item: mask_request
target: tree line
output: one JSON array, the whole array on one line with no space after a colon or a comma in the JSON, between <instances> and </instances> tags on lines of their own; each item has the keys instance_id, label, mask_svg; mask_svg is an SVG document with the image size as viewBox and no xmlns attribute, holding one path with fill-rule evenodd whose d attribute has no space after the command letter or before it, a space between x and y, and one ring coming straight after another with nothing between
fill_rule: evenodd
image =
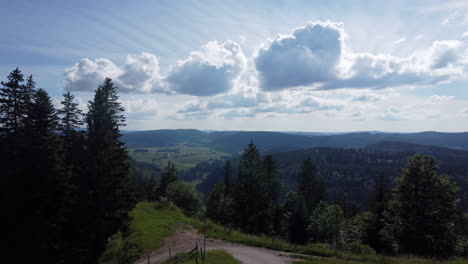
<instances>
[{"instance_id":1,"label":"tree line","mask_svg":"<svg viewBox=\"0 0 468 264\"><path fill-rule=\"evenodd\" d=\"M21 262L31 262L39 260L45 263L97 263L100 255L105 247L109 236L119 231L124 234L128 233L129 211L134 205L135 201L130 176L130 166L126 149L121 140L120 127L124 125L123 108L118 100L118 92L111 79L106 79L95 91L93 100L88 102L88 111L85 115L78 107L73 95L68 92L63 95L60 108L55 108L49 95L45 90L37 87L32 75L26 78L17 67L9 74L0 91L0 169L2 176L3 226L5 231L2 238L8 245L8 254Z\"/></svg>"},{"instance_id":2,"label":"tree line","mask_svg":"<svg viewBox=\"0 0 468 264\"><path fill-rule=\"evenodd\" d=\"M240 159L237 175L233 177L230 162L226 162L223 179L216 184L206 203L206 216L217 223L249 233L282 238L297 244L326 243L338 250L346 250L358 253L378 252L384 254L414 254L426 257L447 258L455 255L468 256L468 217L460 208L460 190L449 176L439 174L436 160L431 156L415 155L410 157L394 188L383 173L379 174L373 188L371 201L366 211L348 208L346 200L335 196L331 200L324 182L310 158L304 160L296 177L296 191L287 193L285 200L280 199L281 184L278 167L271 155L261 156L255 144L251 142L245 149Z\"/></svg>"}]
</instances>

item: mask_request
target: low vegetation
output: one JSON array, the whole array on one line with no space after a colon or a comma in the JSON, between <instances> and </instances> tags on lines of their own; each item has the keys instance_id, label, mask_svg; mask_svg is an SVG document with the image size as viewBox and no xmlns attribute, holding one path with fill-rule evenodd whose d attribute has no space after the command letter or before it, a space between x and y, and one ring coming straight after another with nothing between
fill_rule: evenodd
<instances>
[{"instance_id":1,"label":"low vegetation","mask_svg":"<svg viewBox=\"0 0 468 264\"><path fill-rule=\"evenodd\" d=\"M204 261L205 264L236 264L240 263L240 262L231 256L227 251L223 250L215 250L211 251L207 251L206 253L206 257ZM172 259L165 262L163 263L166 264L191 264L195 263L194 258L189 255L184 253L182 254L178 254Z\"/></svg>"},{"instance_id":2,"label":"low vegetation","mask_svg":"<svg viewBox=\"0 0 468 264\"><path fill-rule=\"evenodd\" d=\"M298 254L294 255L302 263L407 263L422 264L443 263L452 264L467 263L464 259L449 260L442 262L438 262L422 258L405 256L397 257L383 257L374 253L357 254L341 251L336 252L329 244L322 244L296 245L281 239L274 239L270 237L247 234L218 225L210 221L205 221L185 216L181 211L167 200L159 202L140 202L131 213L132 218L131 225L131 234L124 240L120 234L113 236L109 243L106 251L101 258L101 262L107 264L122 263L122 259L134 260L161 246L165 237L171 236L177 228L192 228L205 227L207 231L207 236L218 239L241 244L278 250ZM166 262L169 263L184 263L185 255L180 255L179 262ZM225 261L225 254L219 253L218 257L223 261ZM236 263L238 262L205 262L209 263Z\"/></svg>"}]
</instances>

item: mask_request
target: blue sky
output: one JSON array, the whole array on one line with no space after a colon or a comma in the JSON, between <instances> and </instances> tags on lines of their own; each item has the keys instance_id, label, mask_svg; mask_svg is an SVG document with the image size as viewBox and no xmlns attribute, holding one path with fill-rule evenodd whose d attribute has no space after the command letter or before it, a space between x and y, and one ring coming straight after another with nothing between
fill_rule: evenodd
<instances>
[{"instance_id":1,"label":"blue sky","mask_svg":"<svg viewBox=\"0 0 468 264\"><path fill-rule=\"evenodd\" d=\"M4 80L9 72L17 66L26 74L33 74L39 87L45 88L58 104L64 91L72 90L84 111L92 92L105 77L112 77L119 88L128 119L128 129L194 128L224 130L360 131L367 130L398 131L468 131L468 2L461 1L131 1L2 1L0 56L0 79Z\"/></svg>"}]
</instances>

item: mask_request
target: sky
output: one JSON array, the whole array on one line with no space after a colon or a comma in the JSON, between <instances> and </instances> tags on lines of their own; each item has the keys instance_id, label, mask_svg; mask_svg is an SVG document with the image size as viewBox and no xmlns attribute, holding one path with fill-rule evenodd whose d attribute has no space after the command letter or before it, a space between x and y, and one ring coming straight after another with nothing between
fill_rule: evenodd
<instances>
[{"instance_id":1,"label":"sky","mask_svg":"<svg viewBox=\"0 0 468 264\"><path fill-rule=\"evenodd\" d=\"M468 1L298 1L290 0L254 1L193 1L189 0L133 1L48 1L0 0L1 11L0 22L0 80L5 81L8 73L17 67L26 75L32 74L38 87L46 89L58 108L64 92L70 91L85 112L96 88L109 76L118 88L127 119L127 130L136 130L188 128L215 130L310 131L323 132L370 131L405 132L432 131L455 132L468 131Z\"/></svg>"}]
</instances>

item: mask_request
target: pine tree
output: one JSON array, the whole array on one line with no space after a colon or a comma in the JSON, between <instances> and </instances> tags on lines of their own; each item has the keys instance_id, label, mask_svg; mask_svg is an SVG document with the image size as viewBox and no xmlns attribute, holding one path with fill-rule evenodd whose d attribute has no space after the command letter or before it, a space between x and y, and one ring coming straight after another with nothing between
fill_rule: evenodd
<instances>
[{"instance_id":1,"label":"pine tree","mask_svg":"<svg viewBox=\"0 0 468 264\"><path fill-rule=\"evenodd\" d=\"M124 109L118 101L117 89L113 84L111 79L107 78L97 89L93 101L89 101L89 110L86 116L86 121L88 128L88 135L87 142L89 162L89 183L91 187L89 201L92 212L89 217L94 222L91 226L89 242L90 251L85 262L95 263L105 247L108 237L116 232L129 221L128 211L134 206L129 176L130 168L126 149L121 139L120 127L124 125L125 119L122 113Z\"/></svg>"},{"instance_id":2,"label":"pine tree","mask_svg":"<svg viewBox=\"0 0 468 264\"><path fill-rule=\"evenodd\" d=\"M384 244L381 237L380 233L384 226L384 213L388 205L388 203L391 194L390 185L387 178L384 173L380 173L377 180L372 193L372 198L371 202L370 207L371 218L367 228L367 237L365 243L370 245L372 248L378 252L382 252L384 248Z\"/></svg>"},{"instance_id":3,"label":"pine tree","mask_svg":"<svg viewBox=\"0 0 468 264\"><path fill-rule=\"evenodd\" d=\"M306 231L309 223L308 216L307 207L306 209L306 204L303 197L299 194L300 195L296 195L294 203L294 208L289 218L288 225L288 240L293 243L300 244L305 244L308 240L308 235Z\"/></svg>"},{"instance_id":4,"label":"pine tree","mask_svg":"<svg viewBox=\"0 0 468 264\"><path fill-rule=\"evenodd\" d=\"M25 134L26 134L30 133L31 127L32 126L31 122L31 117L33 113L32 106L34 94L36 93L36 84L34 80L32 75L30 75L27 80L25 85L22 86L22 100L24 104L23 115L22 119L26 130Z\"/></svg>"},{"instance_id":5,"label":"pine tree","mask_svg":"<svg viewBox=\"0 0 468 264\"><path fill-rule=\"evenodd\" d=\"M316 168L309 157L307 157L302 164L301 170L298 176L297 182L298 186L298 193L304 198L308 212L312 212L316 205L321 201L326 200L325 185L322 179L317 175Z\"/></svg>"},{"instance_id":6,"label":"pine tree","mask_svg":"<svg viewBox=\"0 0 468 264\"><path fill-rule=\"evenodd\" d=\"M278 203L280 196L281 186L281 182L279 178L279 174L278 167L276 163L271 155L266 155L263 160L263 165L265 180L265 186L268 197L272 204L274 204Z\"/></svg>"},{"instance_id":7,"label":"pine tree","mask_svg":"<svg viewBox=\"0 0 468 264\"><path fill-rule=\"evenodd\" d=\"M206 216L215 222L220 223L222 223L223 217L222 218L222 213L224 201L225 186L221 183L219 183L214 185L214 188L212 192L211 192L206 204Z\"/></svg>"},{"instance_id":8,"label":"pine tree","mask_svg":"<svg viewBox=\"0 0 468 264\"><path fill-rule=\"evenodd\" d=\"M244 152L239 163L239 170L236 184L234 194L233 194L236 205L236 224L244 231L252 233L260 233L266 230L262 201L264 203L261 182L263 178L263 172L262 161L257 147L251 140L251 142L244 151Z\"/></svg>"},{"instance_id":9,"label":"pine tree","mask_svg":"<svg viewBox=\"0 0 468 264\"><path fill-rule=\"evenodd\" d=\"M63 99L61 103L62 104L62 108L58 110L58 113L61 117L60 122L58 126L58 130L62 132L65 138L72 139L76 134L78 130L84 123L82 119L83 115L82 111L78 108L78 104L74 102L74 96L68 92L63 95Z\"/></svg>"},{"instance_id":10,"label":"pine tree","mask_svg":"<svg viewBox=\"0 0 468 264\"><path fill-rule=\"evenodd\" d=\"M9 134L17 132L22 126L23 118L25 114L26 110L23 94L24 90L22 82L24 82L24 76L20 70L17 68L11 72L8 77L8 82L1 82L3 88L0 89L0 124L2 125L0 133L3 132Z\"/></svg>"},{"instance_id":11,"label":"pine tree","mask_svg":"<svg viewBox=\"0 0 468 264\"><path fill-rule=\"evenodd\" d=\"M176 166L175 168L175 164L168 161L168 163L162 175L161 174L161 179L158 187L158 191L157 192L159 197L166 197L166 195L167 187L172 183L177 181L178 180Z\"/></svg>"},{"instance_id":12,"label":"pine tree","mask_svg":"<svg viewBox=\"0 0 468 264\"><path fill-rule=\"evenodd\" d=\"M231 190L231 185L232 171L230 162L229 159L226 163L225 169L224 182L224 188L225 188L224 192L224 196L226 197L230 194Z\"/></svg>"},{"instance_id":13,"label":"pine tree","mask_svg":"<svg viewBox=\"0 0 468 264\"><path fill-rule=\"evenodd\" d=\"M28 163L28 167L23 172L23 177L27 177L27 186L23 187L30 199L27 203L31 208L33 213L28 217L28 225L34 235L28 240L29 244L31 256L39 257L50 262L57 262L64 257L65 246L67 242L64 233L65 228L69 223L69 219L67 214L70 191L70 174L64 163L64 155L62 147L62 141L56 133L57 125L57 120L56 111L53 106L50 98L45 90L39 89L34 95L30 118L32 130L31 129L32 137L28 151L24 155L24 160Z\"/></svg>"}]
</instances>

